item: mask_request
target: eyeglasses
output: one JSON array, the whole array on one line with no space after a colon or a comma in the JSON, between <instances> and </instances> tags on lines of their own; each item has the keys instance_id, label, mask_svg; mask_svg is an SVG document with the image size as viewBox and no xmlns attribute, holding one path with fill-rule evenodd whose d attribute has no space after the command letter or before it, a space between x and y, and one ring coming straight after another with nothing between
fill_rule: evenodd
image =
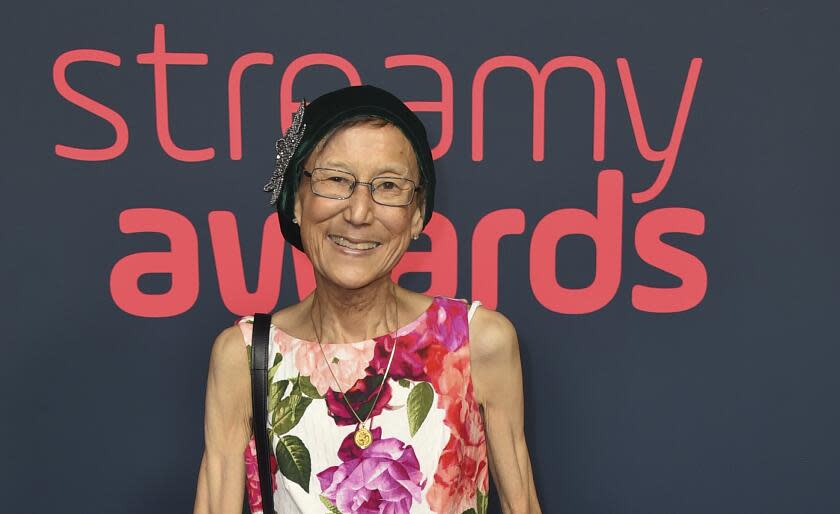
<instances>
[{"instance_id":1,"label":"eyeglasses","mask_svg":"<svg viewBox=\"0 0 840 514\"><path fill-rule=\"evenodd\" d=\"M420 189L415 182L409 179L400 177L377 177L369 182L358 181L354 175L348 172L327 168L315 168L311 171L303 170L304 175L310 178L311 191L318 196L339 200L348 199L353 193L357 185L364 185L370 189L372 198L376 203L387 206L404 206L411 203L417 190Z\"/></svg>"}]
</instances>

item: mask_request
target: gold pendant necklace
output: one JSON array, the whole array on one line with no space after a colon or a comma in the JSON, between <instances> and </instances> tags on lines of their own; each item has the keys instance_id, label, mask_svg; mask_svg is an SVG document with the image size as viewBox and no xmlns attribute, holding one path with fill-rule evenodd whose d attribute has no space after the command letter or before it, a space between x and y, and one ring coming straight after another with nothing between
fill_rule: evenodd
<instances>
[{"instance_id":1,"label":"gold pendant necklace","mask_svg":"<svg viewBox=\"0 0 840 514\"><path fill-rule=\"evenodd\" d=\"M373 439L372 433L365 425L374 409L388 376L397 345L398 339L396 335L399 328L398 315L398 307L396 299L394 283L392 281L392 295L394 299L396 327L393 334L394 343L389 358L384 375L370 409L364 420L360 418L348 400L330 365L329 360L325 353L318 333L315 329L315 323L311 312L315 309L310 309L310 317L318 344L328 369L334 380L338 389L349 409L359 423L354 435L354 441L357 446L362 449L366 448L372 443ZM320 316L321 327L321 333L323 333L322 326L324 316ZM387 306L385 318L387 326ZM320 315L320 302L318 306Z\"/></svg>"},{"instance_id":2,"label":"gold pendant necklace","mask_svg":"<svg viewBox=\"0 0 840 514\"><path fill-rule=\"evenodd\" d=\"M354 441L357 446L362 449L366 448L371 444L372 440L372 435L370 431L364 425L360 425L356 431L354 435Z\"/></svg>"}]
</instances>

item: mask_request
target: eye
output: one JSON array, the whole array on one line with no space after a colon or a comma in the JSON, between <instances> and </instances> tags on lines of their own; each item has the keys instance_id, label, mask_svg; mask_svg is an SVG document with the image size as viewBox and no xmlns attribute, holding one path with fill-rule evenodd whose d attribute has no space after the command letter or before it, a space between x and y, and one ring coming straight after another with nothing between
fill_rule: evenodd
<instances>
[{"instance_id":1,"label":"eye","mask_svg":"<svg viewBox=\"0 0 840 514\"><path fill-rule=\"evenodd\" d=\"M383 181L377 186L380 188L384 190L389 190L398 189L399 185L392 181Z\"/></svg>"},{"instance_id":2,"label":"eye","mask_svg":"<svg viewBox=\"0 0 840 514\"><path fill-rule=\"evenodd\" d=\"M321 182L333 185L348 185L353 182L354 179L352 175L337 170L325 169L319 169L317 177Z\"/></svg>"}]
</instances>

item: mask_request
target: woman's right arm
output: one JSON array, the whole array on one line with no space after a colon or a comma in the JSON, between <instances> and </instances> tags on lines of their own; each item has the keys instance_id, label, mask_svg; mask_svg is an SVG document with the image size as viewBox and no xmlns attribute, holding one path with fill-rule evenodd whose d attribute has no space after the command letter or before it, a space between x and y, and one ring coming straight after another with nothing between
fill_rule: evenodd
<instances>
[{"instance_id":1,"label":"woman's right arm","mask_svg":"<svg viewBox=\"0 0 840 514\"><path fill-rule=\"evenodd\" d=\"M251 435L250 421L251 415L250 371L244 339L240 328L234 325L221 332L214 342L210 358L205 404L205 422L204 427L205 447L199 471L194 509L194 514L241 514L245 487L245 470L244 453Z\"/></svg>"}]
</instances>

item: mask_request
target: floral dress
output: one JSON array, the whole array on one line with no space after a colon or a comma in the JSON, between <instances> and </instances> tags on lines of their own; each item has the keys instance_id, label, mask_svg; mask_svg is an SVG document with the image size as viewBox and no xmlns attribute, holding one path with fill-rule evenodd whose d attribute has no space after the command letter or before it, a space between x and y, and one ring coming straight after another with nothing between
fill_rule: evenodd
<instances>
[{"instance_id":1,"label":"floral dress","mask_svg":"<svg viewBox=\"0 0 840 514\"><path fill-rule=\"evenodd\" d=\"M270 328L268 414L267 427L273 452L270 457L273 479L274 501L276 514L420 514L484 514L487 509L488 467L484 428L471 383L468 323L478 301L469 306L465 300L436 295L428 308L417 318L396 330L397 344L389 374L377 401L373 404L395 341L391 334L348 344L323 344L323 349L343 391L339 391L317 342L297 339L271 324ZM247 488L251 513L262 512L255 444L253 436L245 452ZM341 396L345 395L362 420L369 410L373 442L362 450L352 441L358 422ZM237 322L250 349L254 316L244 316Z\"/></svg>"}]
</instances>

